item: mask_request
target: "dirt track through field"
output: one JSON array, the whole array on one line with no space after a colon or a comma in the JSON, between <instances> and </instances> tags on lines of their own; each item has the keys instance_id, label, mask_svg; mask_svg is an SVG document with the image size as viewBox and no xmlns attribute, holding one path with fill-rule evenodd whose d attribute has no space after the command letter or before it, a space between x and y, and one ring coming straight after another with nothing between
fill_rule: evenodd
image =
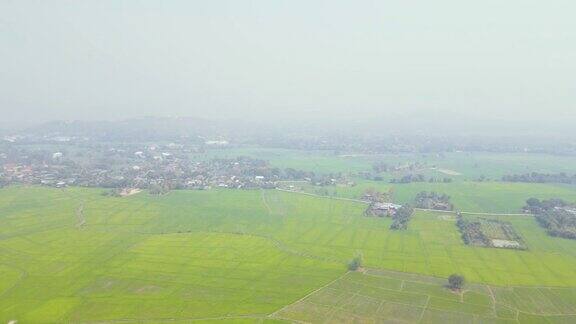
<instances>
[{"instance_id":1,"label":"dirt track through field","mask_svg":"<svg viewBox=\"0 0 576 324\"><path fill-rule=\"evenodd\" d=\"M86 222L86 220L84 214L84 203L81 203L77 210L76 211L76 215L77 221L76 228L78 229L82 229L84 226Z\"/></svg>"}]
</instances>

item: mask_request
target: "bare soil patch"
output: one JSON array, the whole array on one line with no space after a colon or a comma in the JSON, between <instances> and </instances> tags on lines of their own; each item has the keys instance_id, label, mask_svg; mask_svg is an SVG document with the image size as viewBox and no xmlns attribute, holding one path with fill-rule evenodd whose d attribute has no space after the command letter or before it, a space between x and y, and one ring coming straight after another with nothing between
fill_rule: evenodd
<instances>
[{"instance_id":1,"label":"bare soil patch","mask_svg":"<svg viewBox=\"0 0 576 324\"><path fill-rule=\"evenodd\" d=\"M437 169L438 172L448 175L457 176L462 175L462 174L456 171L448 169Z\"/></svg>"},{"instance_id":2,"label":"bare soil patch","mask_svg":"<svg viewBox=\"0 0 576 324\"><path fill-rule=\"evenodd\" d=\"M141 192L141 190L136 188L124 188L126 189L122 189L119 194L123 197L130 196Z\"/></svg>"}]
</instances>

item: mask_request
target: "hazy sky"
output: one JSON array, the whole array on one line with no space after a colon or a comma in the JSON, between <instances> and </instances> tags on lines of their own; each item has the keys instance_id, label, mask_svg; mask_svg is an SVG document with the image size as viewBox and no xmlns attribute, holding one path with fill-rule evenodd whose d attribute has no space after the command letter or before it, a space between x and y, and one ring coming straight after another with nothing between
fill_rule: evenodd
<instances>
[{"instance_id":1,"label":"hazy sky","mask_svg":"<svg viewBox=\"0 0 576 324\"><path fill-rule=\"evenodd\" d=\"M451 116L456 119L471 116L495 119L508 119L518 116L533 121L544 119L576 123L576 1L510 0L331 1L297 0L228 1L210 0L199 1L41 0L0 0L0 110L2 120L115 119L147 115L162 115L260 119L274 117L317 118L321 116L373 120L398 113Z\"/></svg>"}]
</instances>

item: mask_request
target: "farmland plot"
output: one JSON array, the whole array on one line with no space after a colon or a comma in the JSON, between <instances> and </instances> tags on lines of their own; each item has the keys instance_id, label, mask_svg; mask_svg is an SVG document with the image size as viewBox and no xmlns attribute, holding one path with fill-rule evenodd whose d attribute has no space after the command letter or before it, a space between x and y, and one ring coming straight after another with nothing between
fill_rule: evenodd
<instances>
[{"instance_id":1,"label":"farmland plot","mask_svg":"<svg viewBox=\"0 0 576 324\"><path fill-rule=\"evenodd\" d=\"M548 322L567 322L576 320L574 313L576 289L559 288L499 287L476 284L469 285L461 292L455 293L445 287L446 281L438 278L378 270L368 270L362 273L349 272L327 286L311 294L305 298L274 313L270 317L315 323L356 322L448 323L520 323L533 320ZM559 300L559 293L564 296L560 305L554 305L554 300Z\"/></svg>"},{"instance_id":2,"label":"farmland plot","mask_svg":"<svg viewBox=\"0 0 576 324\"><path fill-rule=\"evenodd\" d=\"M523 250L527 248L522 238L515 230L512 224L506 221L476 216L460 216L459 214L457 224L465 244L486 247L516 249Z\"/></svg>"},{"instance_id":3,"label":"farmland plot","mask_svg":"<svg viewBox=\"0 0 576 324\"><path fill-rule=\"evenodd\" d=\"M485 216L510 223L528 247L526 251L474 247L463 244L455 225L455 214L417 211L406 231L389 231L391 219L363 217L364 204L270 190L258 191L220 190L202 191L174 191L159 197L141 193L126 197L104 197L100 190L80 188L52 189L32 187L9 187L0 190L0 321L17 320L22 323L53 322L127 321L180 322L203 319L207 320L254 321L289 319L316 322L328 318L332 320L404 318L408 321L516 320L539 320L543 317L569 321L574 309L576 278L576 241L550 237L530 216ZM470 284L462 296L456 296L442 287L451 273L462 273ZM354 273L343 276L348 261L356 255L361 255L368 270L365 274ZM83 206L84 225L78 227L77 212Z\"/></svg>"}]
</instances>

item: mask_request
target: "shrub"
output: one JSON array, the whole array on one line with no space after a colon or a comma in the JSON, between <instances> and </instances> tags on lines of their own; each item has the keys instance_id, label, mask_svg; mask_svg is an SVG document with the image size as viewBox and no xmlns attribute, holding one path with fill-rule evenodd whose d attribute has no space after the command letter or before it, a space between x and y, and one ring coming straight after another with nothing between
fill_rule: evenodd
<instances>
[{"instance_id":1,"label":"shrub","mask_svg":"<svg viewBox=\"0 0 576 324\"><path fill-rule=\"evenodd\" d=\"M399 208L396 212L392 217L393 221L389 228L392 230L406 230L407 228L408 223L410 220L414 210L409 206L404 206L400 208Z\"/></svg>"},{"instance_id":2,"label":"shrub","mask_svg":"<svg viewBox=\"0 0 576 324\"><path fill-rule=\"evenodd\" d=\"M361 257L358 256L354 258L348 263L348 270L353 271L355 271L359 269L362 265L362 261Z\"/></svg>"},{"instance_id":3,"label":"shrub","mask_svg":"<svg viewBox=\"0 0 576 324\"><path fill-rule=\"evenodd\" d=\"M460 290L464 287L465 279L462 275L456 274L452 274L448 279L448 287L453 290Z\"/></svg>"}]
</instances>

